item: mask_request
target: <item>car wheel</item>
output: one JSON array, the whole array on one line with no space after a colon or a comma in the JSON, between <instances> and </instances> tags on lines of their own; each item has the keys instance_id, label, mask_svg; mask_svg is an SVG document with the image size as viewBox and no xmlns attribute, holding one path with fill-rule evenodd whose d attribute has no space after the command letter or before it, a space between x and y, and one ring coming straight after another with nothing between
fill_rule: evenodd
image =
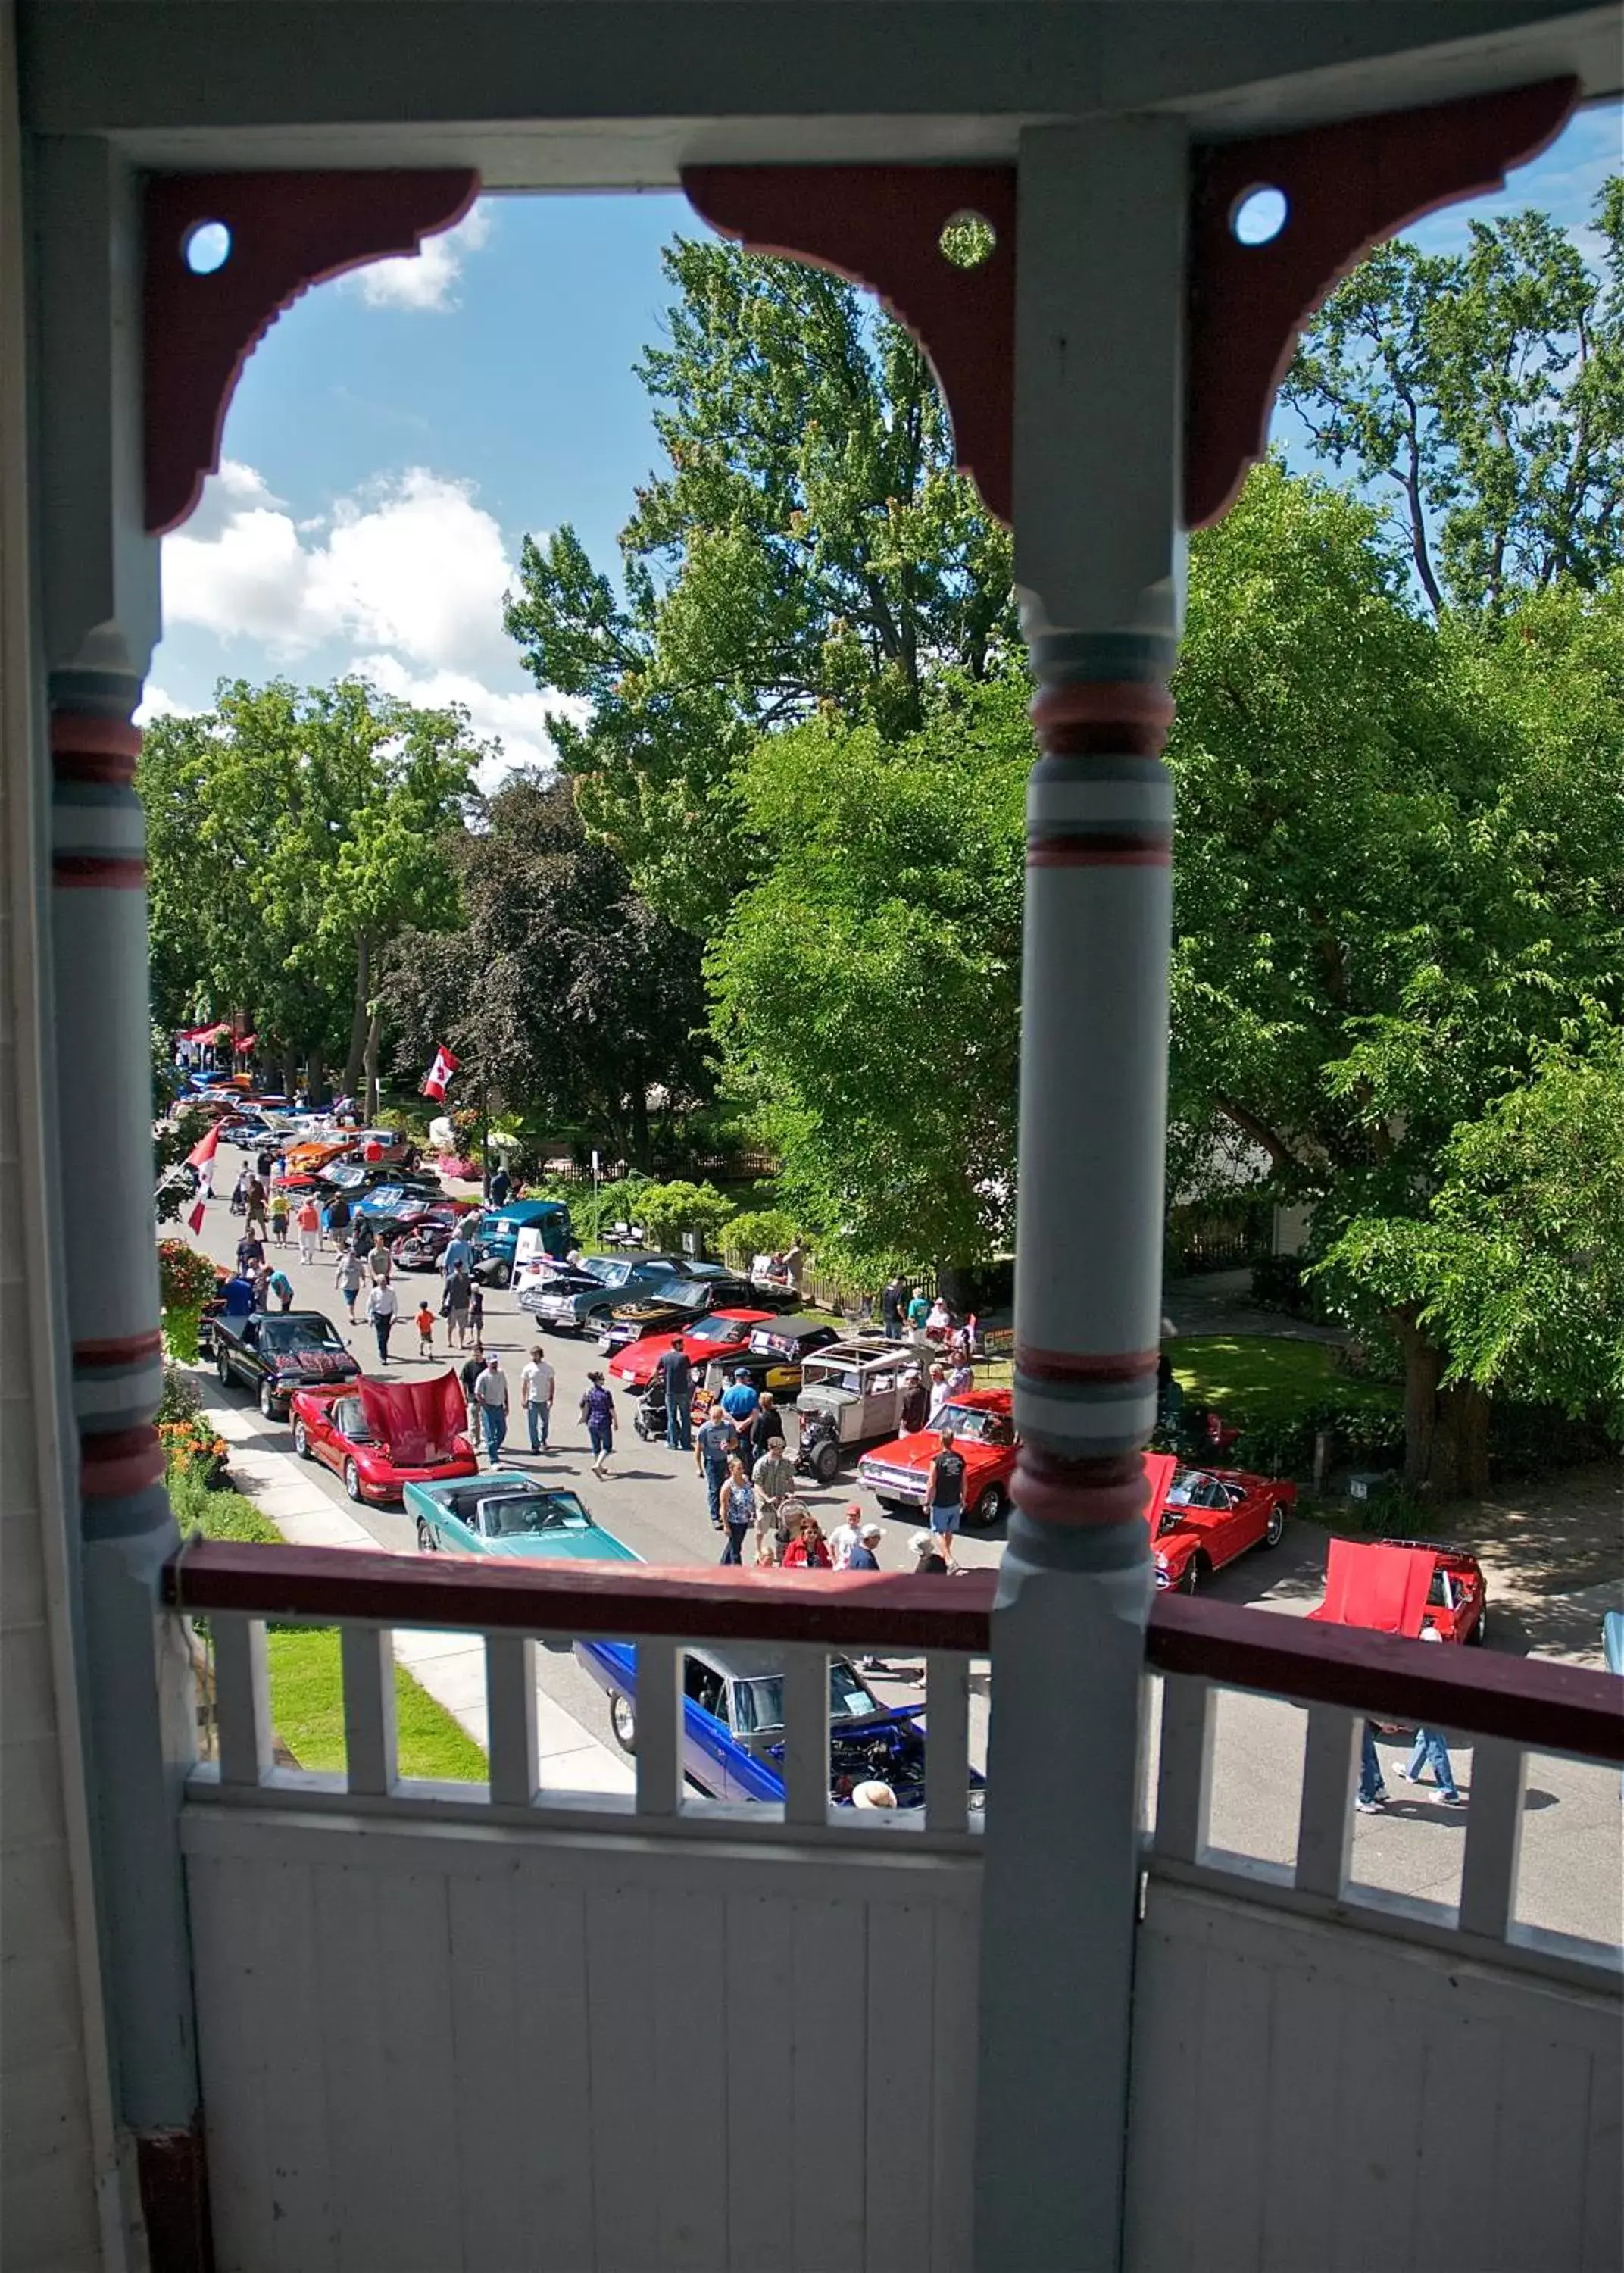
<instances>
[{"instance_id":1,"label":"car wheel","mask_svg":"<svg viewBox=\"0 0 1624 2273\"><path fill-rule=\"evenodd\" d=\"M301 1459L309 1459L314 1458L306 1425L302 1419L295 1422L294 1435L294 1445L296 1452Z\"/></svg>"},{"instance_id":2,"label":"car wheel","mask_svg":"<svg viewBox=\"0 0 1624 2273\"><path fill-rule=\"evenodd\" d=\"M971 1529L986 1530L998 1522L1003 1512L1003 1495L999 1485L991 1484L982 1492L972 1509L969 1520Z\"/></svg>"},{"instance_id":3,"label":"car wheel","mask_svg":"<svg viewBox=\"0 0 1624 2273\"><path fill-rule=\"evenodd\" d=\"M437 1551L437 1542L434 1534L425 1519L418 1519L416 1525L416 1542L419 1553L430 1554Z\"/></svg>"},{"instance_id":4,"label":"car wheel","mask_svg":"<svg viewBox=\"0 0 1624 2273\"><path fill-rule=\"evenodd\" d=\"M1283 1503L1276 1502L1269 1509L1265 1530L1260 1542L1265 1549L1273 1549L1279 1544L1285 1528L1285 1510Z\"/></svg>"},{"instance_id":5,"label":"car wheel","mask_svg":"<svg viewBox=\"0 0 1624 2273\"><path fill-rule=\"evenodd\" d=\"M222 1349L216 1353L216 1369L219 1380L221 1385L228 1387L231 1382L231 1374L228 1360L226 1354Z\"/></svg>"},{"instance_id":6,"label":"car wheel","mask_svg":"<svg viewBox=\"0 0 1624 2273\"><path fill-rule=\"evenodd\" d=\"M359 1503L363 1497L357 1465L353 1459L346 1461L343 1472L344 1488L348 1497L354 1502Z\"/></svg>"},{"instance_id":7,"label":"car wheel","mask_svg":"<svg viewBox=\"0 0 1624 2273\"><path fill-rule=\"evenodd\" d=\"M837 1446L831 1441L825 1441L816 1446L811 1457L811 1465L814 1479L822 1485L828 1485L835 1480L839 1467L839 1454Z\"/></svg>"},{"instance_id":8,"label":"car wheel","mask_svg":"<svg viewBox=\"0 0 1624 2273\"><path fill-rule=\"evenodd\" d=\"M1196 1555L1191 1557L1179 1579L1178 1591L1188 1595L1194 1595L1202 1589L1210 1572L1210 1567L1203 1556Z\"/></svg>"},{"instance_id":9,"label":"car wheel","mask_svg":"<svg viewBox=\"0 0 1624 2273\"><path fill-rule=\"evenodd\" d=\"M629 1754L634 1753L636 1731L635 1713L632 1702L621 1692L611 1692L609 1698L609 1714L611 1731L617 1743L623 1751Z\"/></svg>"},{"instance_id":10,"label":"car wheel","mask_svg":"<svg viewBox=\"0 0 1624 2273\"><path fill-rule=\"evenodd\" d=\"M505 1290L510 1285L513 1275L512 1267L505 1264L498 1264L491 1276L491 1283L498 1290Z\"/></svg>"},{"instance_id":11,"label":"car wheel","mask_svg":"<svg viewBox=\"0 0 1624 2273\"><path fill-rule=\"evenodd\" d=\"M1487 1610L1486 1603L1481 1609L1478 1618L1466 1639L1468 1647L1481 1647L1486 1644L1487 1626Z\"/></svg>"},{"instance_id":12,"label":"car wheel","mask_svg":"<svg viewBox=\"0 0 1624 2273\"><path fill-rule=\"evenodd\" d=\"M264 1418L273 1421L277 1418L274 1396L272 1384L268 1380L261 1382L258 1392L258 1407Z\"/></svg>"}]
</instances>

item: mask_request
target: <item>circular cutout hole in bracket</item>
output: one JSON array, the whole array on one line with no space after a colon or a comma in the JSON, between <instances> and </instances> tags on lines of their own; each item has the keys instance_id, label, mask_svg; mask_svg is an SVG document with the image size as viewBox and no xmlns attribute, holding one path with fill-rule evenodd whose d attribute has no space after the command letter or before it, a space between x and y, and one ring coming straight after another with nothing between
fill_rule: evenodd
<instances>
[{"instance_id":1,"label":"circular cutout hole in bracket","mask_svg":"<svg viewBox=\"0 0 1624 2273\"><path fill-rule=\"evenodd\" d=\"M942 227L938 242L943 257L952 266L969 273L984 266L997 247L997 232L983 214L967 208L952 214Z\"/></svg>"},{"instance_id":2,"label":"circular cutout hole in bracket","mask_svg":"<svg viewBox=\"0 0 1624 2273\"><path fill-rule=\"evenodd\" d=\"M195 275L212 275L225 265L232 250L231 231L224 222L206 219L188 229L183 243L183 254L186 266Z\"/></svg>"},{"instance_id":3,"label":"circular cutout hole in bracket","mask_svg":"<svg viewBox=\"0 0 1624 2273\"><path fill-rule=\"evenodd\" d=\"M1234 200L1230 212L1230 229L1236 240L1244 246L1257 247L1274 242L1282 232L1289 216L1289 202L1283 191L1270 184L1260 184L1245 191Z\"/></svg>"}]
</instances>

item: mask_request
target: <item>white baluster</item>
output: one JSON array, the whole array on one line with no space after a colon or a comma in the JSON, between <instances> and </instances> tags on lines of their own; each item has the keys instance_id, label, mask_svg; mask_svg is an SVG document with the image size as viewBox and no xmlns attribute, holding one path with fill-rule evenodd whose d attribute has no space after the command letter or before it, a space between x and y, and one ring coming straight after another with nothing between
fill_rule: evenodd
<instances>
[{"instance_id":1,"label":"white baluster","mask_svg":"<svg viewBox=\"0 0 1624 2273\"><path fill-rule=\"evenodd\" d=\"M495 1631L485 1635L490 1798L493 1804L528 1806L535 1795L538 1775L536 1695L537 1647L533 1637Z\"/></svg>"},{"instance_id":2,"label":"white baluster","mask_svg":"<svg viewBox=\"0 0 1624 2273\"><path fill-rule=\"evenodd\" d=\"M636 1800L638 1815L667 1819L677 1814L681 1794L679 1773L681 1710L678 1684L679 1645L668 1638L645 1638L637 1642L636 1710Z\"/></svg>"},{"instance_id":3,"label":"white baluster","mask_svg":"<svg viewBox=\"0 0 1624 2273\"><path fill-rule=\"evenodd\" d=\"M1357 1748L1362 1731L1361 1722L1344 1707L1316 1704L1309 1707L1302 1782L1295 1884L1298 1889L1339 1900L1345 1889L1351 1844L1351 1811Z\"/></svg>"},{"instance_id":4,"label":"white baluster","mask_svg":"<svg viewBox=\"0 0 1624 2273\"><path fill-rule=\"evenodd\" d=\"M1459 1910L1460 1930L1504 1940L1513 1917L1523 1827L1526 1756L1521 1745L1511 1740L1483 1737L1474 1740L1473 1767Z\"/></svg>"},{"instance_id":5,"label":"white baluster","mask_svg":"<svg viewBox=\"0 0 1624 2273\"><path fill-rule=\"evenodd\" d=\"M925 1819L928 1830L962 1834L966 1828L969 1782L969 1658L960 1652L930 1652L926 1657Z\"/></svg>"},{"instance_id":6,"label":"white baluster","mask_svg":"<svg viewBox=\"0 0 1624 2273\"><path fill-rule=\"evenodd\" d=\"M1211 1790L1214 1731L1214 1702L1211 1684L1203 1678L1171 1674L1164 1677L1154 1844L1156 1854L1191 1864L1202 1860L1207 1845Z\"/></svg>"},{"instance_id":7,"label":"white baluster","mask_svg":"<svg viewBox=\"0 0 1624 2273\"><path fill-rule=\"evenodd\" d=\"M210 1628L215 1662L215 1694L221 1783L226 1785L258 1787L270 1772L273 1753L264 1620L238 1613L210 1613Z\"/></svg>"},{"instance_id":8,"label":"white baluster","mask_svg":"<svg viewBox=\"0 0 1624 2273\"><path fill-rule=\"evenodd\" d=\"M786 1820L791 1824L827 1825L830 1754L828 1654L825 1649L797 1643L784 1651L784 1673Z\"/></svg>"},{"instance_id":9,"label":"white baluster","mask_svg":"<svg viewBox=\"0 0 1624 2273\"><path fill-rule=\"evenodd\" d=\"M354 1793L386 1797L397 1780L396 1696L392 1637L388 1630L364 1624L347 1624L341 1630L348 1789Z\"/></svg>"}]
</instances>

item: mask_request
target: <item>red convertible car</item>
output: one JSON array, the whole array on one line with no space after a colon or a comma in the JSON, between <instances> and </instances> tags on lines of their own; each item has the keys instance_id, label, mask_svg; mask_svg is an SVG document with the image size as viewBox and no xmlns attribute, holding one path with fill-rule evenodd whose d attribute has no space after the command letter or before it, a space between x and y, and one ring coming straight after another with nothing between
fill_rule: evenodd
<instances>
[{"instance_id":1,"label":"red convertible car","mask_svg":"<svg viewBox=\"0 0 1624 2273\"><path fill-rule=\"evenodd\" d=\"M1168 1473L1164 1497L1157 1506L1154 1472L1151 1514L1156 1584L1159 1589L1196 1593L1219 1568L1251 1548L1277 1546L1283 1533L1287 1511L1296 1501L1294 1483L1231 1469L1198 1469L1174 1465L1171 1455L1146 1455L1148 1470L1161 1465Z\"/></svg>"},{"instance_id":2,"label":"red convertible car","mask_svg":"<svg viewBox=\"0 0 1624 2273\"><path fill-rule=\"evenodd\" d=\"M753 1327L775 1324L775 1314L761 1310L732 1309L710 1313L677 1332L647 1335L625 1346L608 1367L611 1376L629 1388L644 1389L652 1380L662 1355L679 1342L699 1374L714 1360L725 1362L745 1353Z\"/></svg>"},{"instance_id":3,"label":"red convertible car","mask_svg":"<svg viewBox=\"0 0 1624 2273\"><path fill-rule=\"evenodd\" d=\"M355 1383L295 1391L289 1403L296 1452L330 1467L341 1480L351 1500L379 1504L399 1504L407 1482L435 1482L477 1475L478 1463L466 1431L466 1409L458 1375L450 1371L437 1380L385 1383L363 1377Z\"/></svg>"},{"instance_id":4,"label":"red convertible car","mask_svg":"<svg viewBox=\"0 0 1624 2273\"><path fill-rule=\"evenodd\" d=\"M1418 1639L1430 1631L1442 1641L1482 1647L1486 1636L1486 1583L1478 1559L1462 1549L1440 1542L1396 1541L1365 1542L1334 1537L1328 1546L1326 1600L1308 1614L1309 1618Z\"/></svg>"}]
</instances>

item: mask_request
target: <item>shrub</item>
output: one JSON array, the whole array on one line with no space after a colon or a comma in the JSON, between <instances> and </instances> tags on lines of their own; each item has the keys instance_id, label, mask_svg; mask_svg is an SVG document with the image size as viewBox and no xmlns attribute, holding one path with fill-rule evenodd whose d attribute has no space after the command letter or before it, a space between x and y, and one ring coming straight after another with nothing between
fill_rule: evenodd
<instances>
[{"instance_id":1,"label":"shrub","mask_svg":"<svg viewBox=\"0 0 1624 2273\"><path fill-rule=\"evenodd\" d=\"M1332 1459L1380 1467L1397 1463L1404 1447L1402 1414L1364 1398L1334 1392L1288 1414L1248 1422L1243 1414L1231 1412L1226 1416L1239 1423L1241 1433L1227 1457L1228 1464L1267 1474L1306 1478L1313 1473L1315 1437L1322 1429L1332 1436Z\"/></svg>"},{"instance_id":2,"label":"shrub","mask_svg":"<svg viewBox=\"0 0 1624 2273\"><path fill-rule=\"evenodd\" d=\"M734 1215L726 1227L726 1251L730 1257L743 1257L746 1263L759 1254L769 1255L783 1251L792 1244L797 1234L793 1219L781 1209L768 1208Z\"/></svg>"},{"instance_id":3,"label":"shrub","mask_svg":"<svg viewBox=\"0 0 1624 2273\"><path fill-rule=\"evenodd\" d=\"M1259 1308L1278 1311L1295 1317L1304 1315L1310 1307L1310 1291L1305 1281L1302 1258L1291 1255L1273 1255L1256 1261L1251 1268L1251 1296Z\"/></svg>"},{"instance_id":4,"label":"shrub","mask_svg":"<svg viewBox=\"0 0 1624 2273\"><path fill-rule=\"evenodd\" d=\"M685 1233L696 1234L702 1249L712 1242L734 1215L734 1204L712 1185L677 1181L644 1185L637 1198L636 1219L643 1227L647 1243L655 1249L676 1249Z\"/></svg>"},{"instance_id":5,"label":"shrub","mask_svg":"<svg viewBox=\"0 0 1624 2273\"><path fill-rule=\"evenodd\" d=\"M186 1240L168 1237L158 1242L162 1326L166 1347L171 1358L190 1363L198 1359L198 1328L203 1305L215 1292L217 1281L215 1268L209 1259Z\"/></svg>"},{"instance_id":6,"label":"shrub","mask_svg":"<svg viewBox=\"0 0 1624 2273\"><path fill-rule=\"evenodd\" d=\"M163 1383L160 1403L155 1418L159 1424L189 1419L201 1411L201 1392L193 1376L178 1364L166 1362L163 1367Z\"/></svg>"}]
</instances>

